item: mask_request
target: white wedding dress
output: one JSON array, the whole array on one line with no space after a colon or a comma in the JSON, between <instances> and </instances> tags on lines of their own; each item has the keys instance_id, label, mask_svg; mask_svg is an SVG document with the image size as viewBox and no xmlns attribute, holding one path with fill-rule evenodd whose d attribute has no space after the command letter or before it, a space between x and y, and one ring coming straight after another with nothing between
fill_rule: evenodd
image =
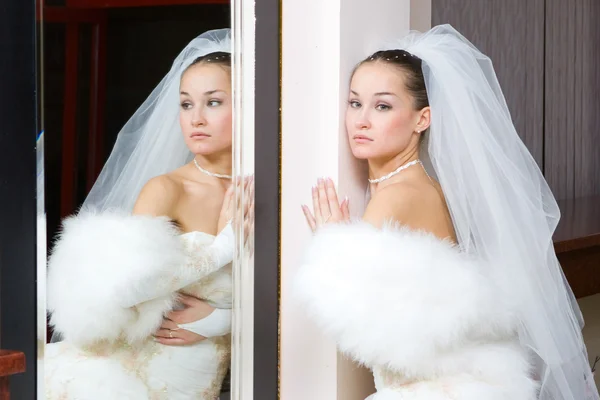
<instances>
[{"instance_id":1,"label":"white wedding dress","mask_svg":"<svg viewBox=\"0 0 600 400\"><path fill-rule=\"evenodd\" d=\"M215 248L215 236L200 232L177 234L165 219L125 216L97 215L79 217L66 223L64 232L50 261L48 289L52 322L64 338L62 342L47 344L45 356L45 390L47 400L168 400L217 399L230 362L230 334L209 338L191 346L165 346L154 341L151 335L160 325L163 314L176 305L174 290L204 299L217 308L231 308L232 283L230 257L225 253L233 251L232 243L221 240ZM184 268L171 268L174 262L179 263ZM129 303L136 303L131 307L122 307Z\"/></svg>"}]
</instances>

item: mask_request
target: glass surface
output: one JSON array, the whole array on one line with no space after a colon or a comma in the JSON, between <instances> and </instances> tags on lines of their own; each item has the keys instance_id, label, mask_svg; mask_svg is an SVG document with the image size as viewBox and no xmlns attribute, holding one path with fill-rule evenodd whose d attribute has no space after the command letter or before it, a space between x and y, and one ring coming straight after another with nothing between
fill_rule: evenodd
<instances>
[{"instance_id":1,"label":"glass surface","mask_svg":"<svg viewBox=\"0 0 600 400\"><path fill-rule=\"evenodd\" d=\"M113 149L119 132L170 69L175 58L192 39L208 30L231 27L238 20L234 33L234 53L232 59L232 155L231 174L234 179L254 174L253 93L245 90L253 90L253 65L249 54L242 63L241 53L254 50L253 29L247 28L252 21L253 8L240 1L230 4L177 5L167 1L161 6L144 6L142 0L134 7L118 7L118 1L107 0L105 8L76 8L77 0L64 5L39 6L38 74L39 78L39 137L37 145L38 201L38 341L39 348L38 399L75 399L76 380L86 380L89 388L95 387L93 381L103 375L102 364L91 366L90 361L100 357L111 362L118 378L130 376L117 370L129 371L143 383L138 390L156 390L157 380L167 382L181 364L186 351L203 353L197 347L227 342L224 336L231 336L231 356L228 349L222 357L232 357L235 366L227 365L225 377L219 367L216 385L222 385L220 399L241 398L241 393L251 393L252 384L253 264L253 233L252 184L235 193L236 208L233 225L236 236L235 254L231 269L232 327L230 333L183 346L170 346L156 343L151 336L139 346L153 349L129 353L122 336L113 342L102 340L83 346L75 344L68 336L59 336L48 323L47 294L53 293L46 279L48 255L52 253L64 218L77 214ZM56 391L58 377L65 376L65 365L77 358L79 365L70 372L72 379L58 385L63 393ZM151 363L161 371L150 384L145 368ZM142 315L145 302L129 308ZM163 391L177 390L177 384L164 383ZM198 399L213 398L199 390ZM160 353L173 355L166 361L160 359ZM178 335L186 329L174 328L171 334ZM64 288L76 290L77 281ZM97 332L93 326L86 326L87 332ZM97 284L109 286L102 277ZM218 234L215 224L209 235ZM250 36L241 37L242 30ZM66 283L69 277L59 277ZM201 206L197 214L205 212ZM206 301L213 308L220 308ZM243 10L245 22L241 22Z\"/></svg>"}]
</instances>

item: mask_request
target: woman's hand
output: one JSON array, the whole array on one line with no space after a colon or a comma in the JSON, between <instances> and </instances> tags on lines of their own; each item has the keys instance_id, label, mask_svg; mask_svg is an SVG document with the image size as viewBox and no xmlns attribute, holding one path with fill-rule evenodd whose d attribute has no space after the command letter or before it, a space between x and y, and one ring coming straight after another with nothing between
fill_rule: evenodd
<instances>
[{"instance_id":1,"label":"woman's hand","mask_svg":"<svg viewBox=\"0 0 600 400\"><path fill-rule=\"evenodd\" d=\"M219 233L223 230L225 226L233 220L234 214L234 196L235 190L237 183L232 183L226 192L224 198L221 211L219 216L218 223L217 233Z\"/></svg>"},{"instance_id":2,"label":"woman's hand","mask_svg":"<svg viewBox=\"0 0 600 400\"><path fill-rule=\"evenodd\" d=\"M218 222L218 232L220 233L225 226L236 218L235 202L235 196L236 190L244 190L244 195L245 201L243 213L242 213L244 221L246 221L251 209L253 212L254 198L254 176L237 179L232 183L226 192L223 203ZM238 203L238 207L242 206Z\"/></svg>"},{"instance_id":3,"label":"woman's hand","mask_svg":"<svg viewBox=\"0 0 600 400\"><path fill-rule=\"evenodd\" d=\"M200 320L205 318L213 312L215 308L210 305L205 301L189 295L179 294L178 299L185 307L185 308L181 310L171 311L167 316L168 319L178 324L184 324Z\"/></svg>"},{"instance_id":4,"label":"woman's hand","mask_svg":"<svg viewBox=\"0 0 600 400\"><path fill-rule=\"evenodd\" d=\"M154 336L154 340L164 345L177 346L182 346L196 344L206 339L205 337L178 327L176 323L166 318L165 318L160 328Z\"/></svg>"},{"instance_id":5,"label":"woman's hand","mask_svg":"<svg viewBox=\"0 0 600 400\"><path fill-rule=\"evenodd\" d=\"M184 324L200 320L205 318L213 312L214 308L204 301L188 295L180 294L179 299L185 306L184 310L171 311L163 321L163 323L155 335L156 341L166 345L187 345L194 344L206 339L205 337L178 327L178 324Z\"/></svg>"},{"instance_id":6,"label":"woman's hand","mask_svg":"<svg viewBox=\"0 0 600 400\"><path fill-rule=\"evenodd\" d=\"M244 197L245 201L245 205L243 221L244 246L247 248L249 246L253 246L252 242L254 225L254 176L250 177L246 187Z\"/></svg>"},{"instance_id":7,"label":"woman's hand","mask_svg":"<svg viewBox=\"0 0 600 400\"><path fill-rule=\"evenodd\" d=\"M317 186L312 188L312 194L314 215L307 206L302 205L303 212L313 233L319 228L325 224L330 223L336 223L350 220L349 206L349 202L347 198L340 203L333 182L330 178L318 180Z\"/></svg>"}]
</instances>

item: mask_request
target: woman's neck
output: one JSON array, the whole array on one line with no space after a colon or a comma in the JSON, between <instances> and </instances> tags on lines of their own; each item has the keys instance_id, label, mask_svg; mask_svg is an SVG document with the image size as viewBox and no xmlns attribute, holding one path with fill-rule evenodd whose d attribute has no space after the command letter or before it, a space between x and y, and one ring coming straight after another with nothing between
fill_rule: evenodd
<instances>
[{"instance_id":1,"label":"woman's neck","mask_svg":"<svg viewBox=\"0 0 600 400\"><path fill-rule=\"evenodd\" d=\"M389 174L406 164L419 159L419 154L417 149L410 151L401 153L392 158L380 159L368 159L369 173L369 180L378 179Z\"/></svg>"},{"instance_id":2,"label":"woman's neck","mask_svg":"<svg viewBox=\"0 0 600 400\"><path fill-rule=\"evenodd\" d=\"M199 166L210 173L222 175L232 175L232 160L231 151L226 151L228 152L224 152L207 155L196 155L195 159Z\"/></svg>"}]
</instances>

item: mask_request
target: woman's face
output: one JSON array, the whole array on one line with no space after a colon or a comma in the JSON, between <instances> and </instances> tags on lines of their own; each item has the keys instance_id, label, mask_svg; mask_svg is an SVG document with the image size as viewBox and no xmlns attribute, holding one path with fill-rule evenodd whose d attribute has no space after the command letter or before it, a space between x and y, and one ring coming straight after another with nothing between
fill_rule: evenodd
<instances>
[{"instance_id":1,"label":"woman's face","mask_svg":"<svg viewBox=\"0 0 600 400\"><path fill-rule=\"evenodd\" d=\"M415 111L413 99L406 89L402 72L397 67L381 62L371 62L361 65L355 72L351 81L348 105L346 115L346 127L352 152L358 159L380 159L391 158L413 146L418 146L420 134L415 131L421 130L423 110Z\"/></svg>"},{"instance_id":2,"label":"woman's face","mask_svg":"<svg viewBox=\"0 0 600 400\"><path fill-rule=\"evenodd\" d=\"M205 155L231 150L232 140L232 103L230 73L227 68L216 64L199 64L191 67L183 74L180 85L180 107L179 120L186 144L192 153L196 154Z\"/></svg>"}]
</instances>

